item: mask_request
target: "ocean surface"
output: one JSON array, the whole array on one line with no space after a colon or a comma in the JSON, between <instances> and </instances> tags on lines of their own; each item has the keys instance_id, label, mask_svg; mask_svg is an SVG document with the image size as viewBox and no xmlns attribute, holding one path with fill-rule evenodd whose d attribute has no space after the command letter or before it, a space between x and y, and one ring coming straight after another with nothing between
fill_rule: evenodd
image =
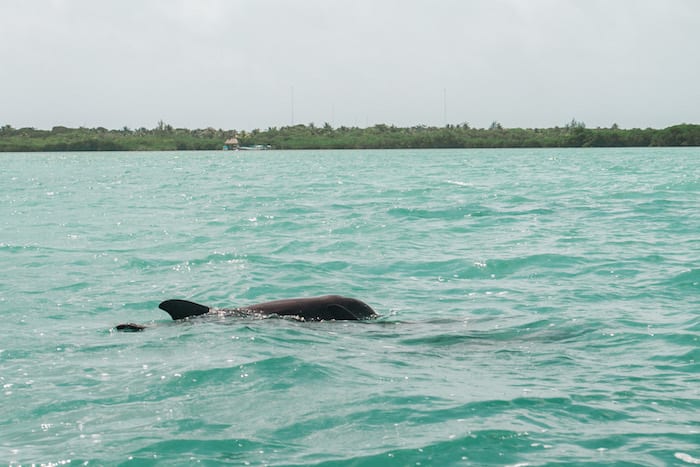
<instances>
[{"instance_id":1,"label":"ocean surface","mask_svg":"<svg viewBox=\"0 0 700 467\"><path fill-rule=\"evenodd\" d=\"M7 465L187 465L448 466L633 465L656 466L700 464L700 148L642 149L314 151L0 154L0 463ZM180 297L220 308L331 293L356 297L370 304L382 317L366 322L306 322L276 318L198 318L176 323L157 307L161 300ZM114 326L127 322L147 324L145 332L117 333Z\"/></svg>"}]
</instances>

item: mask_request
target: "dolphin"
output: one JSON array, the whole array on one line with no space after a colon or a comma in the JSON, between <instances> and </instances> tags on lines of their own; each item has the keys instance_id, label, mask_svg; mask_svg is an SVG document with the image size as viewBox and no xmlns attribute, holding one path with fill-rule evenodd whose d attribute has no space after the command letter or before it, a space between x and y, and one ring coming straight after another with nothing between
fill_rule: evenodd
<instances>
[{"instance_id":1,"label":"dolphin","mask_svg":"<svg viewBox=\"0 0 700 467\"><path fill-rule=\"evenodd\" d=\"M223 309L214 308L186 300L172 299L161 302L158 307L167 312L173 320L180 320L196 316L210 314L218 316L235 316L239 317L254 316L289 316L305 321L340 320L360 320L376 318L377 314L369 305L357 299L335 295L327 295L319 297L284 299L246 306L241 308ZM118 331L143 331L147 326L132 323L127 323L116 326Z\"/></svg>"}]
</instances>

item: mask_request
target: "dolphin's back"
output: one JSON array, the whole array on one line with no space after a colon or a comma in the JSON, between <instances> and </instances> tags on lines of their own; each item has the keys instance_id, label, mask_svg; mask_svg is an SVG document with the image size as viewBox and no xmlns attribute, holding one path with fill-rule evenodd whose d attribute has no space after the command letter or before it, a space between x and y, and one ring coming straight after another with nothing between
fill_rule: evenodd
<instances>
[{"instance_id":1,"label":"dolphin's back","mask_svg":"<svg viewBox=\"0 0 700 467\"><path fill-rule=\"evenodd\" d=\"M331 320L359 320L377 317L374 310L367 304L357 299L334 295L327 295L322 297L285 299L257 304L230 310L223 309L218 311L230 311L238 313L249 312L266 315L295 316L308 321ZM208 313L211 309L207 306L185 300L171 299L160 303L159 307L165 311L175 320L183 319Z\"/></svg>"},{"instance_id":2,"label":"dolphin's back","mask_svg":"<svg viewBox=\"0 0 700 467\"><path fill-rule=\"evenodd\" d=\"M328 295L319 297L286 299L273 301L249 306L242 309L267 314L273 314L281 316L297 316L306 320L361 320L378 316L371 307L362 301L352 298L344 297L337 295Z\"/></svg>"}]
</instances>

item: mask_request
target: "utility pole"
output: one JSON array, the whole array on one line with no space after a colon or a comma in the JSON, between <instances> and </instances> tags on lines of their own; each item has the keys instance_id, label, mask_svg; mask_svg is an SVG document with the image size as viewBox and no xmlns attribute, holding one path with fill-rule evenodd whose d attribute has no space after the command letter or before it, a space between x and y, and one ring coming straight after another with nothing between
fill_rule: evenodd
<instances>
[{"instance_id":1,"label":"utility pole","mask_svg":"<svg viewBox=\"0 0 700 467\"><path fill-rule=\"evenodd\" d=\"M447 105L446 88L443 88L443 121L445 128L447 125Z\"/></svg>"},{"instance_id":2,"label":"utility pole","mask_svg":"<svg viewBox=\"0 0 700 467\"><path fill-rule=\"evenodd\" d=\"M291 86L291 126L294 126L294 86Z\"/></svg>"}]
</instances>

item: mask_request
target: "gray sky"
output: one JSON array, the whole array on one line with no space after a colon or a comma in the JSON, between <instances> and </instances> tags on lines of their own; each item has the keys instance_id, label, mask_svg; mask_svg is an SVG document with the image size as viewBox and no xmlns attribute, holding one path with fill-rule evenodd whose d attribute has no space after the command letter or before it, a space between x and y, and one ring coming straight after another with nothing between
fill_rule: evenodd
<instances>
[{"instance_id":1,"label":"gray sky","mask_svg":"<svg viewBox=\"0 0 700 467\"><path fill-rule=\"evenodd\" d=\"M474 127L487 127L494 119L506 127L561 127L573 118L589 126L663 127L679 123L700 123L700 0L91 0L0 0L0 126L50 128L55 125L117 128L154 127L160 119L176 127L247 129L303 123L361 126L383 123L405 126L469 122Z\"/></svg>"}]
</instances>

